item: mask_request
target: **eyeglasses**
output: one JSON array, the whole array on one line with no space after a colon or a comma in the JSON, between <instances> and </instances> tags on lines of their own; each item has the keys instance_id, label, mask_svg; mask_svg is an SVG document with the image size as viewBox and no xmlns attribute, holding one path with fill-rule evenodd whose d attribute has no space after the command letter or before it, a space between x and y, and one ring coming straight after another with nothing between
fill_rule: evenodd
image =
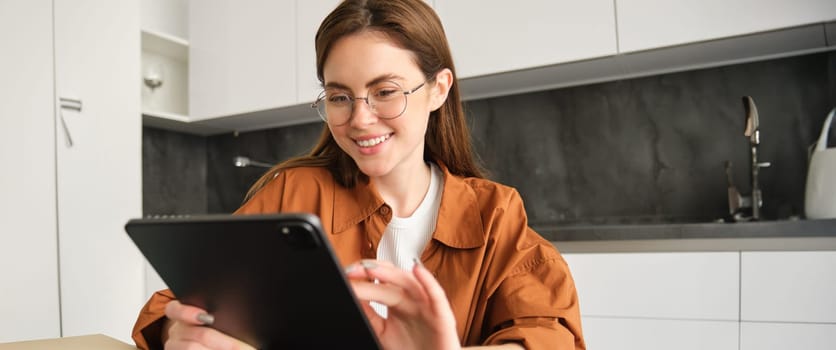
<instances>
[{"instance_id":1,"label":"eyeglasses","mask_svg":"<svg viewBox=\"0 0 836 350\"><path fill-rule=\"evenodd\" d=\"M425 85L427 81L410 90L405 90L398 84L392 81L387 81L375 85L370 88L367 97L356 97L341 89L327 89L320 93L315 102L311 105L323 120L337 126L345 124L352 118L355 100L364 100L373 114L382 119L394 119L399 117L405 112L407 105L407 96L415 92Z\"/></svg>"}]
</instances>

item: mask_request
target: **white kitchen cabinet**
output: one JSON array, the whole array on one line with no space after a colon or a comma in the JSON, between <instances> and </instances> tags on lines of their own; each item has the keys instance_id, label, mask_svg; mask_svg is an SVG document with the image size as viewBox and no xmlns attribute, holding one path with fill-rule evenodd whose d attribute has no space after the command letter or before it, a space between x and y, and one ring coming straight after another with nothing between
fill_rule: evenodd
<instances>
[{"instance_id":1,"label":"white kitchen cabinet","mask_svg":"<svg viewBox=\"0 0 836 350\"><path fill-rule=\"evenodd\" d=\"M625 53L729 37L836 20L836 1L828 0L707 0L700 1L682 0L616 0L618 29L619 53Z\"/></svg>"},{"instance_id":2,"label":"white kitchen cabinet","mask_svg":"<svg viewBox=\"0 0 836 350\"><path fill-rule=\"evenodd\" d=\"M817 350L829 350L836 349L836 324L812 324L790 323L766 323L742 322L740 333L740 350L779 350L794 349Z\"/></svg>"},{"instance_id":3,"label":"white kitchen cabinet","mask_svg":"<svg viewBox=\"0 0 836 350\"><path fill-rule=\"evenodd\" d=\"M323 19L339 4L340 0L309 0L305 1L297 1L297 27L296 50L297 74L297 95L300 103L312 103L322 89L316 75L315 35ZM316 114L312 109L310 112Z\"/></svg>"},{"instance_id":4,"label":"white kitchen cabinet","mask_svg":"<svg viewBox=\"0 0 836 350\"><path fill-rule=\"evenodd\" d=\"M614 2L609 0L524 0L515 2L511 6L507 1L493 0L435 0L435 7L444 25L456 66L459 78L464 78L614 55L617 53Z\"/></svg>"},{"instance_id":5,"label":"white kitchen cabinet","mask_svg":"<svg viewBox=\"0 0 836 350\"><path fill-rule=\"evenodd\" d=\"M739 321L739 252L690 253L611 253L589 254L563 254L570 267L577 286L582 316L708 320Z\"/></svg>"},{"instance_id":6,"label":"white kitchen cabinet","mask_svg":"<svg viewBox=\"0 0 836 350\"><path fill-rule=\"evenodd\" d=\"M737 321L711 321L656 319L592 317L586 316L582 318L585 341L589 349L604 350L667 350L671 349L686 350L738 350L738 330L739 326Z\"/></svg>"},{"instance_id":7,"label":"white kitchen cabinet","mask_svg":"<svg viewBox=\"0 0 836 350\"><path fill-rule=\"evenodd\" d=\"M102 333L126 341L130 340L130 330L144 301L144 273L142 257L122 228L129 218L142 216L141 143L140 94L136 75L140 68L139 1L82 0L58 0L54 2L55 50L55 90L59 98L78 99L82 110L58 109L66 124L56 123L57 199L62 329L62 336ZM67 134L72 137L72 146L67 141Z\"/></svg>"},{"instance_id":8,"label":"white kitchen cabinet","mask_svg":"<svg viewBox=\"0 0 836 350\"><path fill-rule=\"evenodd\" d=\"M834 45L826 37L823 22L836 19L836 2L824 0L776 1L735 0L727 1L711 0L699 2L647 0L574 0L570 1L522 0L512 5L496 0L426 0L433 6L443 22L455 61L463 100L479 99L753 61L776 57L829 50ZM189 2L189 53L186 113L153 113L162 123L153 126L202 134L263 129L317 121L309 106L320 90L315 71L313 35L324 17L339 0L281 1L257 0L200 0ZM159 4L163 0L144 0Z\"/></svg>"},{"instance_id":9,"label":"white kitchen cabinet","mask_svg":"<svg viewBox=\"0 0 836 350\"><path fill-rule=\"evenodd\" d=\"M4 67L11 67L12 81L2 89L4 136L2 140L3 162L20 175L9 175L13 182L3 184L0 257L3 282L2 287L0 341L9 341L100 333L126 341L143 300L143 267L141 257L122 227L129 218L141 215L141 135L139 89L137 82L140 54L138 1L83 0L2 1L2 45L13 53L2 57Z\"/></svg>"},{"instance_id":10,"label":"white kitchen cabinet","mask_svg":"<svg viewBox=\"0 0 836 350\"><path fill-rule=\"evenodd\" d=\"M141 10L141 27L143 31L158 33L164 33L173 38L188 40L188 16L189 0L140 0Z\"/></svg>"},{"instance_id":11,"label":"white kitchen cabinet","mask_svg":"<svg viewBox=\"0 0 836 350\"><path fill-rule=\"evenodd\" d=\"M203 0L198 2L192 2L189 7L189 117L193 121L197 121L294 105L298 103L296 78L297 69L295 48L296 42L296 1L251 0L243 1L221 0Z\"/></svg>"},{"instance_id":12,"label":"white kitchen cabinet","mask_svg":"<svg viewBox=\"0 0 836 350\"><path fill-rule=\"evenodd\" d=\"M316 115L305 109L321 90L315 72L314 35L323 18L337 5L337 0L294 1L280 2L261 0L234 1L226 0L209 0L191 3L189 7L189 122L219 127L246 129L247 119L251 125L282 124L279 118L300 122L316 120ZM445 26L461 78L612 55L616 53L615 21L612 1L595 0L566 2L528 1L513 7L498 1L432 1ZM263 111L275 111L272 121ZM479 15L473 16L475 8Z\"/></svg>"},{"instance_id":13,"label":"white kitchen cabinet","mask_svg":"<svg viewBox=\"0 0 836 350\"><path fill-rule=\"evenodd\" d=\"M141 76L140 80L142 99L142 112L145 125L156 127L166 127L165 122L187 123L190 121L188 107L188 42L183 39L169 36L163 33L153 32L142 30ZM150 81L162 81L160 85L154 88L145 83L146 79Z\"/></svg>"},{"instance_id":14,"label":"white kitchen cabinet","mask_svg":"<svg viewBox=\"0 0 836 350\"><path fill-rule=\"evenodd\" d=\"M56 220L54 102L52 0L11 0L0 2L0 42L4 53L0 55L0 67L5 67L4 82L0 87L0 163L3 167L0 179L0 276L0 343L24 340L58 337L60 333Z\"/></svg>"},{"instance_id":15,"label":"white kitchen cabinet","mask_svg":"<svg viewBox=\"0 0 836 350\"><path fill-rule=\"evenodd\" d=\"M836 270L836 251L785 251L783 252L742 252L741 268L741 320L746 321L824 323L836 324Z\"/></svg>"}]
</instances>

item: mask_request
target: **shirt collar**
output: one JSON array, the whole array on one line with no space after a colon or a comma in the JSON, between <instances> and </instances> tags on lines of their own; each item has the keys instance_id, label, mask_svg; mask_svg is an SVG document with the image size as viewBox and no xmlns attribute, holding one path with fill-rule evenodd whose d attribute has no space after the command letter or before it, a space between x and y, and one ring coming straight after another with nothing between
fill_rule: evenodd
<instances>
[{"instance_id":1,"label":"shirt collar","mask_svg":"<svg viewBox=\"0 0 836 350\"><path fill-rule=\"evenodd\" d=\"M432 238L447 246L462 249L476 248L486 243L486 236L482 222L476 194L471 186L462 178L451 174L446 166L440 162L436 162L443 173L444 180L441 201L435 230ZM370 182L359 181L354 188L345 188L337 185L334 200L334 211L333 234L338 234L359 223L375 213L385 204L374 187Z\"/></svg>"},{"instance_id":2,"label":"shirt collar","mask_svg":"<svg viewBox=\"0 0 836 350\"><path fill-rule=\"evenodd\" d=\"M453 248L467 249L474 248L484 245L486 241L486 236L481 216L481 212L475 191L463 178L451 174L445 164L437 162L444 175L444 186L437 220L436 229L433 235L433 239Z\"/></svg>"},{"instance_id":3,"label":"shirt collar","mask_svg":"<svg viewBox=\"0 0 836 350\"><path fill-rule=\"evenodd\" d=\"M347 188L343 187L338 184L335 185L335 196L333 206L333 214L334 220L332 234L338 234L366 219L380 209L385 204L370 181L357 181L353 188Z\"/></svg>"}]
</instances>

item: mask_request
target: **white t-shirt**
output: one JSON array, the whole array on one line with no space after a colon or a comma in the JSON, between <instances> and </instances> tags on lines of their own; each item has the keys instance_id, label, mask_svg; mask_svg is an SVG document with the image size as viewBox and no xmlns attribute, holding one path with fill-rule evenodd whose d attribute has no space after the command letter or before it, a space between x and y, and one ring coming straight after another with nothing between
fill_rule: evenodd
<instances>
[{"instance_id":1,"label":"white t-shirt","mask_svg":"<svg viewBox=\"0 0 836 350\"><path fill-rule=\"evenodd\" d=\"M435 229L443 188L443 175L440 169L434 164L430 163L431 169L430 185L420 205L410 217L403 218L393 216L386 228L377 249L377 259L390 262L404 270L411 271L414 265L413 258L420 258ZM386 307L377 303L372 303L373 309L384 318L387 314Z\"/></svg>"}]
</instances>

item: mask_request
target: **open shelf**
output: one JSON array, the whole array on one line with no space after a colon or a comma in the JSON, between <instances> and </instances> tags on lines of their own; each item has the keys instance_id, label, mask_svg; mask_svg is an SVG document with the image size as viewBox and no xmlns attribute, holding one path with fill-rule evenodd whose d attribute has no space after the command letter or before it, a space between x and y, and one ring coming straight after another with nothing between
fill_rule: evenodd
<instances>
[{"instance_id":1,"label":"open shelf","mask_svg":"<svg viewBox=\"0 0 836 350\"><path fill-rule=\"evenodd\" d=\"M189 44L187 40L172 35L144 29L141 32L142 47L144 51L148 51L153 52L182 61L188 61L188 52Z\"/></svg>"},{"instance_id":2,"label":"open shelf","mask_svg":"<svg viewBox=\"0 0 836 350\"><path fill-rule=\"evenodd\" d=\"M184 133L205 136L228 132L231 130L217 127L204 125L197 123L191 121L188 116L172 113L144 110L142 113L142 122L143 126L175 131Z\"/></svg>"},{"instance_id":3,"label":"open shelf","mask_svg":"<svg viewBox=\"0 0 836 350\"><path fill-rule=\"evenodd\" d=\"M196 130L191 125L188 113L188 58L189 44L187 40L176 36L152 30L143 29L141 32L142 48L141 60L142 64L142 76L140 80L142 87L142 107L143 125L202 134L211 131L202 129ZM152 71L161 76L162 85L152 89L143 82L145 77Z\"/></svg>"},{"instance_id":4,"label":"open shelf","mask_svg":"<svg viewBox=\"0 0 836 350\"><path fill-rule=\"evenodd\" d=\"M189 116L176 113L165 112L148 110L143 110L141 115L161 119L165 119L174 121L179 122L186 123L190 122Z\"/></svg>"}]
</instances>

